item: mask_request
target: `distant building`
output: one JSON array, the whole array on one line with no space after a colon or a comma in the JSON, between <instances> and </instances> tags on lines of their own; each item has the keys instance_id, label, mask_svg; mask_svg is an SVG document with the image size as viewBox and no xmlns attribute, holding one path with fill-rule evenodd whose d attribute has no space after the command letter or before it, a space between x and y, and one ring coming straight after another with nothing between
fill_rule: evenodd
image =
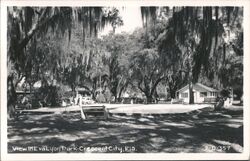
<instances>
[{"instance_id":1,"label":"distant building","mask_svg":"<svg viewBox=\"0 0 250 161\"><path fill-rule=\"evenodd\" d=\"M122 97L126 98L130 98L128 97L130 96L128 92L124 92L122 95Z\"/></svg>"},{"instance_id":2,"label":"distant building","mask_svg":"<svg viewBox=\"0 0 250 161\"><path fill-rule=\"evenodd\" d=\"M77 93L82 95L83 96L91 96L91 92L87 89L83 87L78 87L75 89L77 92Z\"/></svg>"},{"instance_id":3,"label":"distant building","mask_svg":"<svg viewBox=\"0 0 250 161\"><path fill-rule=\"evenodd\" d=\"M218 95L218 90L212 88L204 85L200 83L195 83L197 84L193 84L194 104L195 103L202 103L207 101L205 100L211 99L215 99ZM188 103L189 101L190 94L189 93L189 85L187 85L185 86L177 91L176 90L176 95L177 99L181 99L184 101L182 102Z\"/></svg>"},{"instance_id":4,"label":"distant building","mask_svg":"<svg viewBox=\"0 0 250 161\"><path fill-rule=\"evenodd\" d=\"M32 93L29 91L20 90L16 90L16 94L19 95L24 95L28 94L28 95Z\"/></svg>"}]
</instances>

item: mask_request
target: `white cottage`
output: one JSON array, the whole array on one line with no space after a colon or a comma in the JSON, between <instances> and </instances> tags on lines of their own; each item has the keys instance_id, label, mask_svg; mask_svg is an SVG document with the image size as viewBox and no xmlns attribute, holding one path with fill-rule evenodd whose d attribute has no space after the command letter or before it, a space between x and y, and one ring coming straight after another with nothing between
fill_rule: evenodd
<instances>
[{"instance_id":1,"label":"white cottage","mask_svg":"<svg viewBox=\"0 0 250 161\"><path fill-rule=\"evenodd\" d=\"M195 83L197 84L193 84L194 104L195 103L203 103L210 100L215 100L218 95L218 90L212 88L204 85L200 83ZM189 85L186 85L186 86L180 89L176 92L176 97L177 99L181 99L184 101L182 102L188 103L189 101L189 95L190 97L189 90Z\"/></svg>"}]
</instances>

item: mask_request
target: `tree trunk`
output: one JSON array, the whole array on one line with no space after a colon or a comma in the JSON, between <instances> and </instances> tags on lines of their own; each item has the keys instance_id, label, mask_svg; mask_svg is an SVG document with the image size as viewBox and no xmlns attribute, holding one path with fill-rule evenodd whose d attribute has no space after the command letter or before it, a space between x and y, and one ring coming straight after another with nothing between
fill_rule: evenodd
<instances>
[{"instance_id":1,"label":"tree trunk","mask_svg":"<svg viewBox=\"0 0 250 161\"><path fill-rule=\"evenodd\" d=\"M193 87L193 83L191 82L189 82L189 104L194 104L194 100Z\"/></svg>"},{"instance_id":2,"label":"tree trunk","mask_svg":"<svg viewBox=\"0 0 250 161\"><path fill-rule=\"evenodd\" d=\"M126 83L124 86L122 86L119 92L118 97L118 102L121 98L121 95L123 91L127 85Z\"/></svg>"},{"instance_id":3,"label":"tree trunk","mask_svg":"<svg viewBox=\"0 0 250 161\"><path fill-rule=\"evenodd\" d=\"M8 79L7 84L8 82L7 89L7 111L8 119L13 118L15 115L15 109L17 98L16 92L13 81L13 76L8 76Z\"/></svg>"},{"instance_id":4,"label":"tree trunk","mask_svg":"<svg viewBox=\"0 0 250 161\"><path fill-rule=\"evenodd\" d=\"M145 95L147 99L147 103L149 103L153 102L153 96L155 93L156 88L159 83L163 78L164 80L164 76L161 77L155 81L155 82L151 88L150 87L148 82L147 84L144 80L145 89L143 89L140 85L140 83L138 83L138 87Z\"/></svg>"},{"instance_id":5,"label":"tree trunk","mask_svg":"<svg viewBox=\"0 0 250 161\"><path fill-rule=\"evenodd\" d=\"M172 87L175 86L171 83L168 84L169 88L169 91L168 92L170 93L170 97L173 98L177 97L176 96L176 87Z\"/></svg>"},{"instance_id":6,"label":"tree trunk","mask_svg":"<svg viewBox=\"0 0 250 161\"><path fill-rule=\"evenodd\" d=\"M44 9L36 23L34 23L34 24L23 40L18 44L18 50L20 51L24 49L27 45L30 40L37 31L46 23L53 18L53 17L46 19L45 20L47 10L49 9L47 8L45 9Z\"/></svg>"},{"instance_id":7,"label":"tree trunk","mask_svg":"<svg viewBox=\"0 0 250 161\"><path fill-rule=\"evenodd\" d=\"M146 103L148 104L153 102L153 98L152 95L146 95L146 100L147 98L146 102L147 101Z\"/></svg>"},{"instance_id":8,"label":"tree trunk","mask_svg":"<svg viewBox=\"0 0 250 161\"><path fill-rule=\"evenodd\" d=\"M76 88L75 84L71 84L72 93L73 92L77 91L76 90Z\"/></svg>"}]
</instances>

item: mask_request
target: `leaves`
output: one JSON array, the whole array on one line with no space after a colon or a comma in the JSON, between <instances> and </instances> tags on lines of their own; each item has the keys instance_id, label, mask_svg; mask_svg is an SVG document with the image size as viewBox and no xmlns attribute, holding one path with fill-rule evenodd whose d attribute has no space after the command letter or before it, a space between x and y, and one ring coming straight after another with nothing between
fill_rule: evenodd
<instances>
[{"instance_id":1,"label":"leaves","mask_svg":"<svg viewBox=\"0 0 250 161\"><path fill-rule=\"evenodd\" d=\"M15 73L17 79L24 77L31 82L43 79L54 80L71 86L73 90L78 86L87 86L94 96L98 91L104 92L109 90L115 98L120 97L123 90L140 90L150 99L157 98L156 86L161 83L168 85L172 96L176 89L189 81L195 82L201 80L214 82L215 87L220 83L224 86L231 86L237 81L242 82L243 31L243 9L239 7L153 7L141 7L144 28L135 30L132 34L115 34L115 29L124 23L119 14L119 9L112 7L8 7L8 65L11 73ZM96 34L109 24L113 27L113 32L108 35L98 38Z\"/></svg>"}]
</instances>

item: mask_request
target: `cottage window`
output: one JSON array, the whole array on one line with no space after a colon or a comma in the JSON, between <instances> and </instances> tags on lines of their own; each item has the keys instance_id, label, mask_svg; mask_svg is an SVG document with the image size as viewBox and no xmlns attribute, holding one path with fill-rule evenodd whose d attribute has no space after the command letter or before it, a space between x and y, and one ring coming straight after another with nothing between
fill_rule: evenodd
<instances>
[{"instance_id":1,"label":"cottage window","mask_svg":"<svg viewBox=\"0 0 250 161\"><path fill-rule=\"evenodd\" d=\"M211 92L211 96L212 96L216 97L217 95L217 93L215 92Z\"/></svg>"},{"instance_id":2,"label":"cottage window","mask_svg":"<svg viewBox=\"0 0 250 161\"><path fill-rule=\"evenodd\" d=\"M200 97L207 97L207 92L200 92Z\"/></svg>"},{"instance_id":3,"label":"cottage window","mask_svg":"<svg viewBox=\"0 0 250 161\"><path fill-rule=\"evenodd\" d=\"M181 93L181 97L183 98L187 98L188 97L188 93Z\"/></svg>"}]
</instances>

